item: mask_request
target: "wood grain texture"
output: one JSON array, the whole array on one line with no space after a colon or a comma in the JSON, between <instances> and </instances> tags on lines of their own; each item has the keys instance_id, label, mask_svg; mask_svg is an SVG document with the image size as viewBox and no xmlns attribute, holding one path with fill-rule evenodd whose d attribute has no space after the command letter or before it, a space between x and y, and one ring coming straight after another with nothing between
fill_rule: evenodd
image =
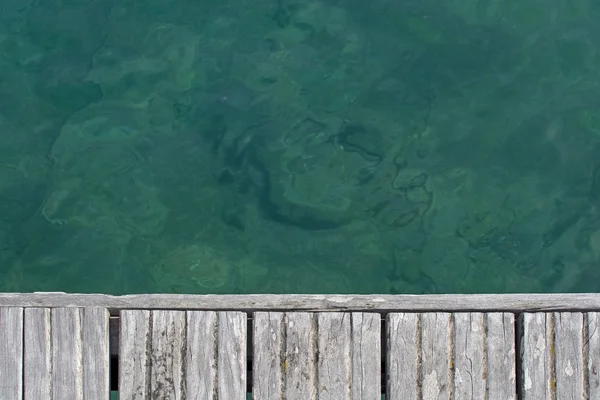
<instances>
[{"instance_id":1,"label":"wood grain texture","mask_svg":"<svg viewBox=\"0 0 600 400\"><path fill-rule=\"evenodd\" d=\"M351 340L352 350L351 348L352 368L351 382L352 396L352 400L380 400L381 396L381 318L380 314L372 313L352 313Z\"/></svg>"},{"instance_id":2,"label":"wood grain texture","mask_svg":"<svg viewBox=\"0 0 600 400\"><path fill-rule=\"evenodd\" d=\"M193 311L195 312L187 312L187 340L186 363L186 394L188 399L195 400L213 399L217 391L217 353L218 349L217 344L217 312Z\"/></svg>"},{"instance_id":3,"label":"wood grain texture","mask_svg":"<svg viewBox=\"0 0 600 400\"><path fill-rule=\"evenodd\" d=\"M107 309L102 307L90 307L81 309L82 315L82 366L83 392L85 400L106 400L110 395L110 365L109 342L109 314Z\"/></svg>"},{"instance_id":4,"label":"wood grain texture","mask_svg":"<svg viewBox=\"0 0 600 400\"><path fill-rule=\"evenodd\" d=\"M47 308L26 308L24 311L24 333L25 337L24 356L24 400L45 399L51 399L51 371L52 356L51 333L51 310Z\"/></svg>"},{"instance_id":5,"label":"wood grain texture","mask_svg":"<svg viewBox=\"0 0 600 400\"><path fill-rule=\"evenodd\" d=\"M284 351L285 343L284 313L280 312L256 312L253 319L253 400L283 400L284 392L283 378L287 369L287 363L284 364L285 355Z\"/></svg>"},{"instance_id":6,"label":"wood grain texture","mask_svg":"<svg viewBox=\"0 0 600 400\"><path fill-rule=\"evenodd\" d=\"M259 312L254 314L253 399L333 399L337 400L354 399L377 400L381 398L381 335L379 314L347 313L324 313L320 314L302 313Z\"/></svg>"},{"instance_id":7,"label":"wood grain texture","mask_svg":"<svg viewBox=\"0 0 600 400\"><path fill-rule=\"evenodd\" d=\"M83 400L82 351L82 324L81 320L80 309L75 307L68 308L55 308L51 310L51 331L52 353L52 376L51 380L52 394L53 399Z\"/></svg>"},{"instance_id":8,"label":"wood grain texture","mask_svg":"<svg viewBox=\"0 0 600 400\"><path fill-rule=\"evenodd\" d=\"M261 311L336 311L391 312L413 311L426 312L448 312L452 311L473 312L479 311L486 312L500 311L506 312L571 311L600 311L600 293L578 294L482 294L460 295L451 294L443 295L189 295L155 294L116 296L97 294L68 294L59 293L0 293L0 306L31 307L52 307L97 306L109 308L111 315L118 315L120 309L167 309L216 311L223 310L235 310L248 312Z\"/></svg>"},{"instance_id":9,"label":"wood grain texture","mask_svg":"<svg viewBox=\"0 0 600 400\"><path fill-rule=\"evenodd\" d=\"M421 321L420 314L414 313L392 313L387 316L386 324L387 330L386 334L387 350L387 377L386 400L421 400L422 394L420 381L421 375Z\"/></svg>"},{"instance_id":10,"label":"wood grain texture","mask_svg":"<svg viewBox=\"0 0 600 400\"><path fill-rule=\"evenodd\" d=\"M119 393L121 399L227 399L236 400L246 399L246 329L247 317L245 313L233 311L227 312L209 312L161 310L150 311L128 310L121 313Z\"/></svg>"},{"instance_id":11,"label":"wood grain texture","mask_svg":"<svg viewBox=\"0 0 600 400\"><path fill-rule=\"evenodd\" d=\"M517 396L516 391L517 387L516 376L516 354L515 331L515 319L514 314L508 313L490 313L485 315L486 323L487 379L488 399L495 399L516 400Z\"/></svg>"},{"instance_id":12,"label":"wood grain texture","mask_svg":"<svg viewBox=\"0 0 600 400\"><path fill-rule=\"evenodd\" d=\"M13 399L18 400L22 399L23 381L23 309L16 307L0 307L0 398Z\"/></svg>"},{"instance_id":13,"label":"wood grain texture","mask_svg":"<svg viewBox=\"0 0 600 400\"><path fill-rule=\"evenodd\" d=\"M293 313L286 313L284 317L284 327L285 341L283 351L283 366L284 372L283 381L285 397L286 400L315 400L317 397L317 377L316 364L317 344L316 337L317 333L316 328L316 314L300 312Z\"/></svg>"},{"instance_id":14,"label":"wood grain texture","mask_svg":"<svg viewBox=\"0 0 600 400\"><path fill-rule=\"evenodd\" d=\"M142 400L149 399L149 391L150 345L151 335L150 330L151 312L143 310L125 310L121 312L120 321L120 337L119 344L120 348L119 367L119 398L122 400Z\"/></svg>"},{"instance_id":15,"label":"wood grain texture","mask_svg":"<svg viewBox=\"0 0 600 400\"><path fill-rule=\"evenodd\" d=\"M584 360L583 313L554 313L554 329L555 335L554 339L555 353L555 375L556 383L555 387L557 399L584 399L584 395L587 391L587 387L585 387Z\"/></svg>"},{"instance_id":16,"label":"wood grain texture","mask_svg":"<svg viewBox=\"0 0 600 400\"><path fill-rule=\"evenodd\" d=\"M521 375L519 378L520 391L522 400L533 400L552 399L555 385L554 364L554 328L551 314L541 313L525 313L519 316L519 339L521 343Z\"/></svg>"},{"instance_id":17,"label":"wood grain texture","mask_svg":"<svg viewBox=\"0 0 600 400\"><path fill-rule=\"evenodd\" d=\"M584 326L587 346L584 349L584 355L587 355L587 360L586 371L588 379L589 399L600 399L600 313L593 312L585 314L585 319L587 322L587 326Z\"/></svg>"},{"instance_id":18,"label":"wood grain texture","mask_svg":"<svg viewBox=\"0 0 600 400\"><path fill-rule=\"evenodd\" d=\"M218 349L217 353L218 399L239 400L246 400L246 355L247 317L245 313L235 311L221 312L217 313L218 322L217 337L217 343Z\"/></svg>"},{"instance_id":19,"label":"wood grain texture","mask_svg":"<svg viewBox=\"0 0 600 400\"><path fill-rule=\"evenodd\" d=\"M422 395L424 400L450 399L453 383L451 377L450 369L452 365L451 342L452 335L451 326L451 314L447 313L425 313L421 315L421 367Z\"/></svg>"},{"instance_id":20,"label":"wood grain texture","mask_svg":"<svg viewBox=\"0 0 600 400\"><path fill-rule=\"evenodd\" d=\"M351 393L351 381L350 379L352 371L351 358L351 322L350 314L344 313L319 313L317 316L317 327L318 331L317 340L318 355L317 374L318 385L317 388L317 398L320 400L337 400L350 399Z\"/></svg>"},{"instance_id":21,"label":"wood grain texture","mask_svg":"<svg viewBox=\"0 0 600 400\"><path fill-rule=\"evenodd\" d=\"M484 399L486 394L487 386L486 380L487 370L486 334L485 315L481 313L457 313L453 315L454 319L454 392L456 399Z\"/></svg>"},{"instance_id":22,"label":"wood grain texture","mask_svg":"<svg viewBox=\"0 0 600 400\"><path fill-rule=\"evenodd\" d=\"M177 311L157 310L152 312L151 337L150 390L150 398L169 400L182 399L184 394L183 385L183 365L185 345L186 320L185 311Z\"/></svg>"}]
</instances>

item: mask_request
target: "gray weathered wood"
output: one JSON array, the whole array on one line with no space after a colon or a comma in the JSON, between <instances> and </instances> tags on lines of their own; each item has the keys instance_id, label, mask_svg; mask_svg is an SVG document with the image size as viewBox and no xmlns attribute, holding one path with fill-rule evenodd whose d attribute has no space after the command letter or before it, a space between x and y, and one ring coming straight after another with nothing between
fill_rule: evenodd
<instances>
[{"instance_id":1,"label":"gray weathered wood","mask_svg":"<svg viewBox=\"0 0 600 400\"><path fill-rule=\"evenodd\" d=\"M550 398L561 399L582 399L588 388L584 355L584 336L583 313L525 313L520 316L519 324L522 353L522 374L520 381L522 396L523 400L534 400Z\"/></svg>"},{"instance_id":2,"label":"gray weathered wood","mask_svg":"<svg viewBox=\"0 0 600 400\"><path fill-rule=\"evenodd\" d=\"M218 399L246 400L246 367L246 359L247 315L241 312L230 311L228 312L218 312L217 344L218 348L217 355L218 369L217 373L218 377Z\"/></svg>"},{"instance_id":3,"label":"gray weathered wood","mask_svg":"<svg viewBox=\"0 0 600 400\"><path fill-rule=\"evenodd\" d=\"M507 312L546 311L600 311L600 293L576 294L481 294L459 295L454 294L440 295L187 295L157 294L114 296L98 294L68 294L60 293L0 293L0 306L31 307L50 307L97 306L109 308L111 315L117 315L121 309L175 309L216 311L221 310L235 310L248 312L261 311L334 311L395 312L439 312L446 311L471 312L480 311L484 312L503 311Z\"/></svg>"},{"instance_id":4,"label":"gray weathered wood","mask_svg":"<svg viewBox=\"0 0 600 400\"><path fill-rule=\"evenodd\" d=\"M183 361L185 357L183 353L185 341L185 321L186 319L184 311L171 311L157 310L152 312L151 337L150 391L150 398L155 399L175 400L183 398Z\"/></svg>"},{"instance_id":5,"label":"gray weathered wood","mask_svg":"<svg viewBox=\"0 0 600 400\"><path fill-rule=\"evenodd\" d=\"M516 400L514 322L514 314L492 313L488 314L476 313L457 313L453 315L454 321L454 358L453 362L454 370L454 396L458 399L481 399L485 398L511 400Z\"/></svg>"},{"instance_id":6,"label":"gray weathered wood","mask_svg":"<svg viewBox=\"0 0 600 400\"><path fill-rule=\"evenodd\" d=\"M181 399L185 395L189 399L200 399L219 398L237 400L246 399L246 314L241 312L194 312L158 310L152 311L128 310L121 313L120 340L120 399Z\"/></svg>"},{"instance_id":7,"label":"gray weathered wood","mask_svg":"<svg viewBox=\"0 0 600 400\"><path fill-rule=\"evenodd\" d=\"M584 354L587 359L587 371L586 369L589 392L589 399L600 399L600 313L591 312L593 313L586 313L585 316L586 326L584 326L584 333L585 341Z\"/></svg>"},{"instance_id":8,"label":"gray weathered wood","mask_svg":"<svg viewBox=\"0 0 600 400\"><path fill-rule=\"evenodd\" d=\"M110 367L109 334L109 314L107 309L102 307L90 307L81 309L82 315L82 332L81 336L82 344L82 364L83 392L85 400L106 400L110 395Z\"/></svg>"},{"instance_id":9,"label":"gray weathered wood","mask_svg":"<svg viewBox=\"0 0 600 400\"><path fill-rule=\"evenodd\" d=\"M541 313L524 313L519 318L519 338L521 342L521 375L518 382L521 386L521 396L523 400L532 400L551 399L551 392L554 392L555 383L554 364L554 328L551 314Z\"/></svg>"},{"instance_id":10,"label":"gray weathered wood","mask_svg":"<svg viewBox=\"0 0 600 400\"><path fill-rule=\"evenodd\" d=\"M120 321L120 336L119 345L120 349L119 364L119 395L120 399L133 399L140 400L149 399L149 377L147 373L147 368L150 363L149 345L150 327L150 318L151 312L144 310L126 310L121 312Z\"/></svg>"},{"instance_id":11,"label":"gray weathered wood","mask_svg":"<svg viewBox=\"0 0 600 400\"><path fill-rule=\"evenodd\" d=\"M186 393L188 399L193 400L213 399L217 390L216 384L218 367L217 360L218 343L217 326L217 313L208 311L195 311L187 313L187 341L186 364Z\"/></svg>"},{"instance_id":12,"label":"gray weathered wood","mask_svg":"<svg viewBox=\"0 0 600 400\"><path fill-rule=\"evenodd\" d=\"M25 336L24 357L24 400L47 399L51 399L51 364L52 360L51 331L51 311L47 308L26 308L24 311L24 332Z\"/></svg>"},{"instance_id":13,"label":"gray weathered wood","mask_svg":"<svg viewBox=\"0 0 600 400\"><path fill-rule=\"evenodd\" d=\"M588 387L584 388L585 381L584 370L583 345L583 313L553 313L555 338L554 337L555 359L556 399L583 399Z\"/></svg>"},{"instance_id":14,"label":"gray weathered wood","mask_svg":"<svg viewBox=\"0 0 600 400\"><path fill-rule=\"evenodd\" d=\"M421 326L422 330L421 335L421 365L422 395L424 400L443 399L450 399L450 389L453 383L449 368L452 366L451 341L451 314L447 313L425 313L421 315Z\"/></svg>"},{"instance_id":15,"label":"gray weathered wood","mask_svg":"<svg viewBox=\"0 0 600 400\"><path fill-rule=\"evenodd\" d=\"M485 315L486 321L486 325L487 377L488 400L495 399L514 400L517 398L516 391L516 354L515 331L515 319L514 314L508 313L490 313Z\"/></svg>"},{"instance_id":16,"label":"gray weathered wood","mask_svg":"<svg viewBox=\"0 0 600 400\"><path fill-rule=\"evenodd\" d=\"M485 323L485 315L481 313L457 313L453 315L454 319L454 391L456 399L485 399L486 385L487 364L484 357L487 356L486 350Z\"/></svg>"},{"instance_id":17,"label":"gray weathered wood","mask_svg":"<svg viewBox=\"0 0 600 400\"><path fill-rule=\"evenodd\" d=\"M13 399L18 400L22 399L23 379L22 380L23 370L23 309L16 307L0 307L0 398Z\"/></svg>"},{"instance_id":18,"label":"gray weathered wood","mask_svg":"<svg viewBox=\"0 0 600 400\"><path fill-rule=\"evenodd\" d=\"M260 400L281 399L284 393L283 377L287 369L287 361L285 361L284 347L285 339L285 330L283 321L284 313L280 312L256 312L253 319L253 400Z\"/></svg>"},{"instance_id":19,"label":"gray weathered wood","mask_svg":"<svg viewBox=\"0 0 600 400\"><path fill-rule=\"evenodd\" d=\"M52 395L52 399L62 399L83 400L82 359L81 317L79 308L56 308L51 310L51 330L52 352L52 375L51 379Z\"/></svg>"},{"instance_id":20,"label":"gray weathered wood","mask_svg":"<svg viewBox=\"0 0 600 400\"><path fill-rule=\"evenodd\" d=\"M587 322L587 326L585 326L585 335L587 344L585 350L584 355L587 355L587 373L589 389L589 399L600 399L600 313L592 312L585 314L585 319Z\"/></svg>"},{"instance_id":21,"label":"gray weathered wood","mask_svg":"<svg viewBox=\"0 0 600 400\"><path fill-rule=\"evenodd\" d=\"M421 377L421 322L420 315L416 313L388 313L386 324L387 330L386 334L387 350L387 365L386 400L422 400L422 394L420 381Z\"/></svg>"},{"instance_id":22,"label":"gray weathered wood","mask_svg":"<svg viewBox=\"0 0 600 400\"><path fill-rule=\"evenodd\" d=\"M284 317L285 340L283 362L284 373L283 380L284 390L287 400L316 400L317 389L316 352L317 354L316 339L316 314L299 312L297 313L286 313Z\"/></svg>"},{"instance_id":23,"label":"gray weathered wood","mask_svg":"<svg viewBox=\"0 0 600 400\"><path fill-rule=\"evenodd\" d=\"M380 318L379 314L347 313L324 313L320 314L302 313L258 312L254 314L254 336L253 399L260 400L286 398L287 399L355 399L374 400L381 398L381 371Z\"/></svg>"},{"instance_id":24,"label":"gray weathered wood","mask_svg":"<svg viewBox=\"0 0 600 400\"><path fill-rule=\"evenodd\" d=\"M317 377L318 381L317 396L318 400L341 400L350 399L351 393L351 382L349 378L352 376L351 353L351 327L350 314L346 313L319 313L317 316L317 334L318 359Z\"/></svg>"},{"instance_id":25,"label":"gray weathered wood","mask_svg":"<svg viewBox=\"0 0 600 400\"><path fill-rule=\"evenodd\" d=\"M352 400L379 400L381 391L381 318L380 314L372 313L352 313L352 329L351 333L352 341Z\"/></svg>"}]
</instances>

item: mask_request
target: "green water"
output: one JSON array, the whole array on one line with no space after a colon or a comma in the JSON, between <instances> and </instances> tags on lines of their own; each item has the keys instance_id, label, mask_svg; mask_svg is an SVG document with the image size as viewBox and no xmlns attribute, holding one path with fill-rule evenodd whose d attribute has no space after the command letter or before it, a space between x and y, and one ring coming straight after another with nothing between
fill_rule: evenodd
<instances>
[{"instance_id":1,"label":"green water","mask_svg":"<svg viewBox=\"0 0 600 400\"><path fill-rule=\"evenodd\" d=\"M193 293L368 293L595 292L600 286L600 2L587 0L313 1L273 0L266 1L0 0L0 290L126 293L160 292Z\"/></svg>"}]
</instances>

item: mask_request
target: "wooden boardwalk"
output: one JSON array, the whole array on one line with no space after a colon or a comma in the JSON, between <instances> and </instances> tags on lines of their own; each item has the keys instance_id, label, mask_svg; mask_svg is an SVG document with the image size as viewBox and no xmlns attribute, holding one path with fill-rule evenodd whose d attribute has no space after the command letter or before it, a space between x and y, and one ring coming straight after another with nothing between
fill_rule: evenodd
<instances>
[{"instance_id":1,"label":"wooden boardwalk","mask_svg":"<svg viewBox=\"0 0 600 400\"><path fill-rule=\"evenodd\" d=\"M524 400L600 399L600 333L597 329L600 315L600 294L564 295L378 296L174 296L163 295L113 296L47 293L43 294L0 294L0 399L86 400L109 399L110 389L118 387L120 399L211 399L243 400L250 390L254 399L336 399L380 399L383 392L389 400L445 399Z\"/></svg>"}]
</instances>

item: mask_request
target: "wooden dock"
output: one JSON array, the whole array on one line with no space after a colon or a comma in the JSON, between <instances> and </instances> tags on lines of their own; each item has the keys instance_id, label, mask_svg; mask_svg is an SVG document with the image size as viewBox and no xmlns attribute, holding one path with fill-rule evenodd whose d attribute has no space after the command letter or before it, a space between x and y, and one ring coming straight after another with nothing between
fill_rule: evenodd
<instances>
[{"instance_id":1,"label":"wooden dock","mask_svg":"<svg viewBox=\"0 0 600 400\"><path fill-rule=\"evenodd\" d=\"M123 296L36 293L30 294L0 294L0 400L82 400L109 399L111 389L118 390L120 399L212 399L243 400L250 391L255 400L370 399L411 400L429 399L524 400L600 399L600 294L542 295L443 295L409 296L244 295L236 296L137 295Z\"/></svg>"}]
</instances>

